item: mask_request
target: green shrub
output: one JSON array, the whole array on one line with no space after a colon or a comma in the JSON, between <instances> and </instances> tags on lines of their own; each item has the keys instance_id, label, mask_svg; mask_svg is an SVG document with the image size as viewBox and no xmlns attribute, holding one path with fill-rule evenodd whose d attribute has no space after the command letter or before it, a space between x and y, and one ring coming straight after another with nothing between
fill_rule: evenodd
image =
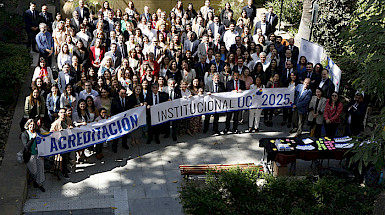
<instances>
[{"instance_id":1,"label":"green shrub","mask_svg":"<svg viewBox=\"0 0 385 215\"><path fill-rule=\"evenodd\" d=\"M0 8L0 41L9 42L13 42L17 43L22 41L23 40L25 35L23 31L25 25L21 16L13 13L10 13L3 8Z\"/></svg>"},{"instance_id":2,"label":"green shrub","mask_svg":"<svg viewBox=\"0 0 385 215\"><path fill-rule=\"evenodd\" d=\"M187 182L183 184L179 192L185 214L280 214L284 215L289 214L297 215L325 214L371 214L374 208L374 202L376 197L383 189L376 188L362 187L358 184L350 183L342 179L330 177L321 178L317 183L307 179L290 178L280 177L276 178L269 175L260 175L258 171L248 170L240 170L239 168L220 173L209 172L205 184L194 181ZM262 178L266 179L266 183L259 188L256 184L257 181Z\"/></svg>"},{"instance_id":3,"label":"green shrub","mask_svg":"<svg viewBox=\"0 0 385 215\"><path fill-rule=\"evenodd\" d=\"M24 45L7 44L2 42L0 42L0 97L0 103L3 107L4 104L10 104L14 102L25 79L25 75L30 71L31 58L28 51Z\"/></svg>"},{"instance_id":4,"label":"green shrub","mask_svg":"<svg viewBox=\"0 0 385 215\"><path fill-rule=\"evenodd\" d=\"M302 12L302 1L300 0L284 0L284 2L282 12L282 21L292 24L298 28L299 25L301 20ZM272 0L274 1L270 1L265 4L267 10L269 6L273 6L274 10L278 17L280 16L281 4L281 0Z\"/></svg>"}]
</instances>

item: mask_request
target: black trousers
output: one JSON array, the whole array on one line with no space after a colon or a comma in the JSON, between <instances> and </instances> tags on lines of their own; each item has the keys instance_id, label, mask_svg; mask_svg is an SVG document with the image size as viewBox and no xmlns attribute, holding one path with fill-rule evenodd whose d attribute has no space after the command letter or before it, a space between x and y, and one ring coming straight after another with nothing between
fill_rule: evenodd
<instances>
[{"instance_id":1,"label":"black trousers","mask_svg":"<svg viewBox=\"0 0 385 215\"><path fill-rule=\"evenodd\" d=\"M339 125L339 123L334 123L326 124L325 122L325 128L326 136L330 138L334 138L338 127Z\"/></svg>"},{"instance_id":2,"label":"black trousers","mask_svg":"<svg viewBox=\"0 0 385 215\"><path fill-rule=\"evenodd\" d=\"M230 127L230 121L232 117L233 119L233 130L237 130L238 125L238 121L239 113L241 111L236 111L232 112L229 112L226 114L226 118L225 127L228 131Z\"/></svg>"},{"instance_id":3,"label":"black trousers","mask_svg":"<svg viewBox=\"0 0 385 215\"><path fill-rule=\"evenodd\" d=\"M127 145L128 134L126 135L125 135L121 137L122 141L122 145ZM117 147L119 140L119 138L117 138L113 140L112 148L113 147ZM96 146L101 145L103 144L99 144Z\"/></svg>"},{"instance_id":4,"label":"black trousers","mask_svg":"<svg viewBox=\"0 0 385 215\"><path fill-rule=\"evenodd\" d=\"M162 130L162 125L157 125L159 126L149 126L148 131L148 140L149 142L153 140L154 138L156 141L160 141L159 140L160 131Z\"/></svg>"},{"instance_id":5,"label":"black trousers","mask_svg":"<svg viewBox=\"0 0 385 215\"><path fill-rule=\"evenodd\" d=\"M292 123L292 118L293 112L291 107L289 108L283 108L283 122L286 122L286 120L289 124Z\"/></svg>"},{"instance_id":6,"label":"black trousers","mask_svg":"<svg viewBox=\"0 0 385 215\"><path fill-rule=\"evenodd\" d=\"M272 121L273 113L274 113L274 109L265 109L264 112L264 119L265 123L267 121Z\"/></svg>"},{"instance_id":7,"label":"black trousers","mask_svg":"<svg viewBox=\"0 0 385 215\"><path fill-rule=\"evenodd\" d=\"M32 46L32 50L34 51L38 50L36 48L37 45L36 40L35 38L37 34L40 31L32 31L28 32L27 30L28 41L27 39L27 48L31 48Z\"/></svg>"},{"instance_id":8,"label":"black trousers","mask_svg":"<svg viewBox=\"0 0 385 215\"><path fill-rule=\"evenodd\" d=\"M205 115L204 126L204 131L207 131L209 127L209 124L211 116L214 116L213 129L214 132L218 132L219 130L218 131L219 123L219 114L217 113L218 114L209 115Z\"/></svg>"}]
</instances>

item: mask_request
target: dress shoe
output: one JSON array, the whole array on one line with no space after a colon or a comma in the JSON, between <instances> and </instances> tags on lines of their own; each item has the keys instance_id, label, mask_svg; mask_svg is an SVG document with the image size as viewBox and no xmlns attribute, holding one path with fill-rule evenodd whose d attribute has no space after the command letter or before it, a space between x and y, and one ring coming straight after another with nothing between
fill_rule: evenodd
<instances>
[{"instance_id":1,"label":"dress shoe","mask_svg":"<svg viewBox=\"0 0 385 215\"><path fill-rule=\"evenodd\" d=\"M42 186L37 187L43 192L45 192L46 191L44 187Z\"/></svg>"},{"instance_id":2,"label":"dress shoe","mask_svg":"<svg viewBox=\"0 0 385 215\"><path fill-rule=\"evenodd\" d=\"M172 137L173 141L177 141L177 137L176 134L173 134Z\"/></svg>"},{"instance_id":3,"label":"dress shoe","mask_svg":"<svg viewBox=\"0 0 385 215\"><path fill-rule=\"evenodd\" d=\"M218 131L214 131L214 133L212 134L216 135L220 135L220 132Z\"/></svg>"},{"instance_id":4,"label":"dress shoe","mask_svg":"<svg viewBox=\"0 0 385 215\"><path fill-rule=\"evenodd\" d=\"M204 128L203 131L203 133L207 133L208 132L208 128Z\"/></svg>"},{"instance_id":5,"label":"dress shoe","mask_svg":"<svg viewBox=\"0 0 385 215\"><path fill-rule=\"evenodd\" d=\"M38 188L39 186L36 181L33 181L33 184L34 188Z\"/></svg>"},{"instance_id":6,"label":"dress shoe","mask_svg":"<svg viewBox=\"0 0 385 215\"><path fill-rule=\"evenodd\" d=\"M160 142L159 138L156 138L155 140L156 144L160 144Z\"/></svg>"},{"instance_id":7,"label":"dress shoe","mask_svg":"<svg viewBox=\"0 0 385 215\"><path fill-rule=\"evenodd\" d=\"M151 139L147 139L146 144L149 144L153 141Z\"/></svg>"},{"instance_id":8,"label":"dress shoe","mask_svg":"<svg viewBox=\"0 0 385 215\"><path fill-rule=\"evenodd\" d=\"M257 128L257 130L256 128L254 132L257 133L259 132L259 128Z\"/></svg>"},{"instance_id":9,"label":"dress shoe","mask_svg":"<svg viewBox=\"0 0 385 215\"><path fill-rule=\"evenodd\" d=\"M287 128L291 128L291 123L288 123L287 126Z\"/></svg>"},{"instance_id":10,"label":"dress shoe","mask_svg":"<svg viewBox=\"0 0 385 215\"><path fill-rule=\"evenodd\" d=\"M70 178L68 174L69 173L63 173L63 177L67 180L71 179Z\"/></svg>"},{"instance_id":11,"label":"dress shoe","mask_svg":"<svg viewBox=\"0 0 385 215\"><path fill-rule=\"evenodd\" d=\"M281 124L281 126L284 126L286 123L284 120Z\"/></svg>"},{"instance_id":12,"label":"dress shoe","mask_svg":"<svg viewBox=\"0 0 385 215\"><path fill-rule=\"evenodd\" d=\"M98 160L102 160L100 159L104 158L104 155L101 153L100 153L95 156Z\"/></svg>"},{"instance_id":13,"label":"dress shoe","mask_svg":"<svg viewBox=\"0 0 385 215\"><path fill-rule=\"evenodd\" d=\"M234 129L230 131L234 134L239 134L241 132L237 129Z\"/></svg>"},{"instance_id":14,"label":"dress shoe","mask_svg":"<svg viewBox=\"0 0 385 215\"><path fill-rule=\"evenodd\" d=\"M112 146L112 151L115 153L117 153L117 146Z\"/></svg>"},{"instance_id":15,"label":"dress shoe","mask_svg":"<svg viewBox=\"0 0 385 215\"><path fill-rule=\"evenodd\" d=\"M225 134L229 133L228 132L228 129L224 129L223 132Z\"/></svg>"},{"instance_id":16,"label":"dress shoe","mask_svg":"<svg viewBox=\"0 0 385 215\"><path fill-rule=\"evenodd\" d=\"M121 145L124 147L122 148L129 149L129 145L128 147L127 143L125 143Z\"/></svg>"}]
</instances>

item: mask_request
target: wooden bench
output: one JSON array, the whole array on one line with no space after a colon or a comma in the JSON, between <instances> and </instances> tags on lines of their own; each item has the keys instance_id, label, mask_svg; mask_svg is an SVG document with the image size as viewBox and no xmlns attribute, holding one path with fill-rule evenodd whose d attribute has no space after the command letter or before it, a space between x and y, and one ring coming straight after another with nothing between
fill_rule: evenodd
<instances>
[{"instance_id":1,"label":"wooden bench","mask_svg":"<svg viewBox=\"0 0 385 215\"><path fill-rule=\"evenodd\" d=\"M263 171L263 167L259 165L257 165L253 163L245 163L243 164L207 164L187 165L179 165L179 167L181 174L187 178L187 180L190 175L204 175L209 171L219 172L228 170L235 167L238 167L242 169L249 168L259 168L259 171Z\"/></svg>"}]
</instances>

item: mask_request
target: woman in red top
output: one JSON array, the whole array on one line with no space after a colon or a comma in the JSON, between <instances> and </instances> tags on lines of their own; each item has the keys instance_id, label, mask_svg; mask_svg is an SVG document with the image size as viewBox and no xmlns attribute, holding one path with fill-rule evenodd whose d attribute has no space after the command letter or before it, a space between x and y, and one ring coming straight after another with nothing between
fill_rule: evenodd
<instances>
[{"instance_id":1,"label":"woman in red top","mask_svg":"<svg viewBox=\"0 0 385 215\"><path fill-rule=\"evenodd\" d=\"M339 96L337 92L333 92L335 93L332 93L331 98L326 101L325 112L324 110L325 126L326 136L330 138L334 138L338 127L341 121L340 116L343 110L343 105L339 100Z\"/></svg>"},{"instance_id":2,"label":"woman in red top","mask_svg":"<svg viewBox=\"0 0 385 215\"><path fill-rule=\"evenodd\" d=\"M158 62L156 61L153 53L149 53L148 60L143 61L146 62L148 62L149 67L152 71L152 75L156 77L158 77L159 76L160 66Z\"/></svg>"},{"instance_id":3,"label":"woman in red top","mask_svg":"<svg viewBox=\"0 0 385 215\"><path fill-rule=\"evenodd\" d=\"M90 49L91 53L90 54L90 59L91 63L94 68L99 68L100 66L100 64L104 56L105 52L105 48L101 46L101 39L97 38L95 42L95 46L92 46Z\"/></svg>"}]
</instances>

